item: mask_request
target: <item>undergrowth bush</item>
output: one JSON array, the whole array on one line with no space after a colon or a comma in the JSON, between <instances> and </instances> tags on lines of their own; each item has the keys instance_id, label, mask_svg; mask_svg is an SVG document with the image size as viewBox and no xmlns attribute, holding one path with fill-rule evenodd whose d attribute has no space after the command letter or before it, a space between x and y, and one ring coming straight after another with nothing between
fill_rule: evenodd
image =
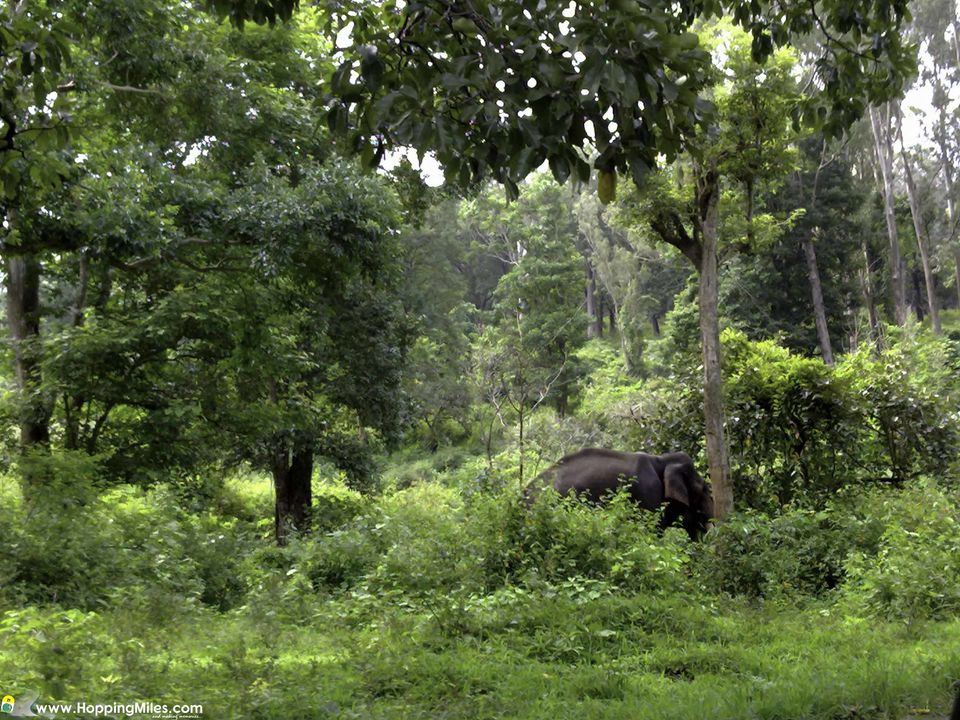
<instances>
[{"instance_id":1,"label":"undergrowth bush","mask_svg":"<svg viewBox=\"0 0 960 720\"><path fill-rule=\"evenodd\" d=\"M847 527L831 512L796 509L777 516L770 516L756 512L735 513L708 533L698 560L698 571L707 588L713 591L759 597L789 597L801 595L818 595L837 586L842 581L850 540Z\"/></svg>"},{"instance_id":2,"label":"undergrowth bush","mask_svg":"<svg viewBox=\"0 0 960 720\"><path fill-rule=\"evenodd\" d=\"M462 535L461 498L455 490L435 484L422 484L384 498L379 506L380 519L374 529L381 554L378 564L370 578L373 588L401 590L413 594L428 594L439 589L458 586L462 572L461 564L465 557Z\"/></svg>"},{"instance_id":3,"label":"undergrowth bush","mask_svg":"<svg viewBox=\"0 0 960 720\"><path fill-rule=\"evenodd\" d=\"M854 606L891 619L943 618L953 616L960 612L960 495L956 490L946 491L935 482L926 481L899 493L889 493L873 498L871 513L882 520L884 526L876 553L855 552L850 555L846 568L848 579L845 590L848 599Z\"/></svg>"},{"instance_id":4,"label":"undergrowth bush","mask_svg":"<svg viewBox=\"0 0 960 720\"><path fill-rule=\"evenodd\" d=\"M912 478L925 474L937 477L956 460L960 450L960 384L951 364L951 341L926 336L906 335L879 356L875 356L866 349L848 356L838 366L837 375L849 379L853 396L850 402L859 419L860 433L857 446L846 456L869 476L888 475L900 480Z\"/></svg>"},{"instance_id":5,"label":"undergrowth bush","mask_svg":"<svg viewBox=\"0 0 960 720\"><path fill-rule=\"evenodd\" d=\"M0 536L0 559L6 571L5 594L18 598L20 603L58 603L87 610L102 607L129 590L144 589L140 597L153 597L157 611L165 605L201 602L224 610L238 603L246 593L246 585L239 572L239 563L253 539L236 521L209 514L192 514L181 511L171 491L161 486L147 491L126 485L99 494L80 478L75 476L58 488L59 503L31 506L19 514L20 521Z\"/></svg>"},{"instance_id":6,"label":"undergrowth bush","mask_svg":"<svg viewBox=\"0 0 960 720\"><path fill-rule=\"evenodd\" d=\"M877 356L869 347L845 356L834 369L818 360L797 355L771 341L750 342L741 332L726 330L722 336L725 358L725 385L732 468L740 505L771 512L788 505L822 508L843 487L885 480L903 481L925 474L942 474L960 454L960 386L950 367L947 341L933 337L905 334Z\"/></svg>"},{"instance_id":7,"label":"undergrowth bush","mask_svg":"<svg viewBox=\"0 0 960 720\"><path fill-rule=\"evenodd\" d=\"M424 483L386 497L339 529L297 540L283 551L278 568L308 579L313 590L328 590L362 587L373 593L401 593L410 598L457 592L485 593L505 586L563 582L568 580L601 581L624 590L670 593L685 585L691 550L685 533L670 529L661 537L655 532L656 514L640 512L624 496L603 510L572 500L561 500L550 492L529 508L510 490L496 495L472 494L465 500L452 488L434 483Z\"/></svg>"},{"instance_id":8,"label":"undergrowth bush","mask_svg":"<svg viewBox=\"0 0 960 720\"><path fill-rule=\"evenodd\" d=\"M740 504L771 511L793 502L819 504L852 478L847 460L860 436L860 422L853 405L849 380L838 376L819 359L799 356L771 341L752 342L740 331L726 330L722 336L725 359L725 385L730 446L734 449L732 463Z\"/></svg>"},{"instance_id":9,"label":"undergrowth bush","mask_svg":"<svg viewBox=\"0 0 960 720\"><path fill-rule=\"evenodd\" d=\"M469 540L474 545L484 582L488 589L511 583L574 578L578 577L610 581L622 589L670 592L682 586L686 578L684 571L689 559L685 534L671 531L658 538L654 529L657 515L638 511L623 494L600 510L571 498L562 500L547 491L530 509L509 494L496 498L476 498L467 509L471 521L467 529Z\"/></svg>"},{"instance_id":10,"label":"undergrowth bush","mask_svg":"<svg viewBox=\"0 0 960 720\"><path fill-rule=\"evenodd\" d=\"M405 452L399 452L391 456L388 467L384 471L382 481L386 490L402 490L420 482L430 482L442 480L452 472L461 469L464 465L468 465L476 459L465 448L447 446L438 448L435 452L426 454L419 448Z\"/></svg>"},{"instance_id":11,"label":"undergrowth bush","mask_svg":"<svg viewBox=\"0 0 960 720\"><path fill-rule=\"evenodd\" d=\"M372 503L371 499L357 491L342 484L332 483L324 483L315 487L311 514L312 528L319 532L329 532L342 527L368 510Z\"/></svg>"}]
</instances>

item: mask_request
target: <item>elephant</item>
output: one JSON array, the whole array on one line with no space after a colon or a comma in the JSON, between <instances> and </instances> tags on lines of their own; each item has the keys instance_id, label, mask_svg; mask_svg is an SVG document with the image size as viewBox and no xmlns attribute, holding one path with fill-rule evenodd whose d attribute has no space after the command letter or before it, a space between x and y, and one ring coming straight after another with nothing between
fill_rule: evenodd
<instances>
[{"instance_id":1,"label":"elephant","mask_svg":"<svg viewBox=\"0 0 960 720\"><path fill-rule=\"evenodd\" d=\"M535 500L541 489L552 487L562 497L573 493L599 505L619 489L626 488L631 499L641 508L653 511L666 504L661 521L661 528L666 528L679 519L692 540L700 540L713 514L713 501L710 488L696 470L690 456L682 452L654 455L641 452L620 452L606 449L588 448L566 456L539 475L525 493L528 505Z\"/></svg>"}]
</instances>

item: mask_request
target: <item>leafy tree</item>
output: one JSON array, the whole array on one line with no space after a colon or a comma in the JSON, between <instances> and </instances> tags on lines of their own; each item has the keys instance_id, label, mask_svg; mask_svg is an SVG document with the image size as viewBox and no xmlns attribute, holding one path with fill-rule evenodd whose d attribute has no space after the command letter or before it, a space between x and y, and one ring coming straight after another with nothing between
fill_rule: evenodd
<instances>
[{"instance_id":1,"label":"leafy tree","mask_svg":"<svg viewBox=\"0 0 960 720\"><path fill-rule=\"evenodd\" d=\"M777 238L753 251L730 258L725 282L721 286L721 306L728 323L743 330L754 339L779 337L787 347L809 353L819 345L824 359L823 340L816 316L809 311L812 291L806 246L816 243L815 260L828 339L850 331L851 316L859 305L859 270L862 266L860 239L864 231L861 217L850 210L862 207L867 199L864 188L853 179L849 165L840 153L824 154L821 138L811 137L800 143L804 163L789 175L783 186L767 198L765 206L777 216L795 218Z\"/></svg>"},{"instance_id":2,"label":"leafy tree","mask_svg":"<svg viewBox=\"0 0 960 720\"><path fill-rule=\"evenodd\" d=\"M660 251L657 237L648 226L628 223L622 228L616 225L616 214L605 209L593 193L582 193L577 202L577 213L580 235L589 250L589 258L607 298L613 306L622 353L629 371L638 375L644 371L643 357L645 341L660 336L660 323L672 307L674 298L683 288L689 271L682 258Z\"/></svg>"},{"instance_id":3,"label":"leafy tree","mask_svg":"<svg viewBox=\"0 0 960 720\"><path fill-rule=\"evenodd\" d=\"M18 222L9 239L33 261L34 327L28 347L35 360L22 394L38 433L24 447L46 441L95 454L114 477L138 481L244 459L272 469L277 487L277 535L282 541L289 526L306 527L314 451L331 457L359 482L369 475L363 441L368 429L393 431L401 414L396 390L407 337L394 279L398 268L394 235L400 220L392 193L381 183L356 176L347 163L319 166L331 153L315 117L317 77L325 70L320 38L307 11L283 29L237 32L182 4L146 1L71 8L71 17L92 39L77 49L78 92L74 105L80 121L98 131L75 138L69 172L56 187L31 186L18 197Z\"/></svg>"},{"instance_id":4,"label":"leafy tree","mask_svg":"<svg viewBox=\"0 0 960 720\"><path fill-rule=\"evenodd\" d=\"M214 410L234 437L238 455L270 470L276 490L276 536L283 543L292 528L308 528L314 455L328 455L346 469L353 483L370 482L356 438L366 428L393 432L402 414L398 391L406 338L402 308L396 299L397 249L390 236L398 220L395 198L377 179L357 177L342 163L304 174L296 185L268 173L247 180L226 214L241 221L217 229L229 240L253 232L259 243L248 245L253 273L238 277L233 295L238 323L233 327L232 352L215 370L223 396Z\"/></svg>"},{"instance_id":5,"label":"leafy tree","mask_svg":"<svg viewBox=\"0 0 960 720\"><path fill-rule=\"evenodd\" d=\"M894 142L896 131L894 124L897 110L892 103L888 103L881 108L872 107L869 114L882 191L884 216L889 244L889 259L890 281L892 290L893 314L896 324L903 325L906 319L906 287L905 270L902 259L896 218L894 178L894 163L895 159Z\"/></svg>"},{"instance_id":6,"label":"leafy tree","mask_svg":"<svg viewBox=\"0 0 960 720\"><path fill-rule=\"evenodd\" d=\"M729 83L717 89L718 122L712 134L692 141L689 163L676 162L658 181L639 189L623 203L620 215L627 224L648 226L659 239L681 250L699 274L699 311L703 358L706 450L718 517L723 517L733 508L733 493L729 478L729 462L725 437L719 335L719 231L721 220L721 177L728 174L743 186L745 200L741 223L736 215L728 213L722 219L731 237L725 246L748 250L758 243L754 205L758 188L779 184L792 163L788 147L793 136L784 109L795 103L796 91L791 72L793 57L789 50L778 51L767 67L753 61L746 36L736 30L727 37L721 26L712 41L726 42L726 67L734 70ZM778 230L775 219L767 217L765 224L774 235ZM741 234L735 230L738 224L743 226Z\"/></svg>"},{"instance_id":7,"label":"leafy tree","mask_svg":"<svg viewBox=\"0 0 960 720\"><path fill-rule=\"evenodd\" d=\"M471 339L474 333L476 309L470 303L468 284L470 278L468 252L463 246L463 233L458 231L458 200L445 197L432 207L424 207L422 223L416 225L406 224L401 239L401 264L404 279L402 297L408 317L415 318L418 336L411 346L403 383L410 414L409 423L424 431L426 446L435 450L454 435L469 436L472 431L474 393L469 379L471 372Z\"/></svg>"},{"instance_id":8,"label":"leafy tree","mask_svg":"<svg viewBox=\"0 0 960 720\"><path fill-rule=\"evenodd\" d=\"M525 424L530 412L542 404L550 402L561 417L566 414L576 375L572 354L586 339L587 316L584 311L583 261L576 246L577 230L570 194L546 174L532 177L526 192L517 202L507 204L500 193L490 190L464 203L461 209L461 218L479 234L493 239L510 269L500 278L494 293L494 304L485 327L479 364L484 394L491 400L503 424L515 416L519 426L518 437L522 454L525 440Z\"/></svg>"},{"instance_id":9,"label":"leafy tree","mask_svg":"<svg viewBox=\"0 0 960 720\"><path fill-rule=\"evenodd\" d=\"M920 79L931 88L934 117L927 119L926 129L928 136L936 146L941 184L941 221L938 226L945 263L953 262L955 293L960 304L960 235L957 231L958 225L956 188L955 181L957 170L957 124L960 119L950 108L952 94L960 78L960 42L955 0L923 0L917 3L910 29L911 38L921 46L929 60L920 69ZM952 29L951 36L944 32L946 26Z\"/></svg>"}]
</instances>

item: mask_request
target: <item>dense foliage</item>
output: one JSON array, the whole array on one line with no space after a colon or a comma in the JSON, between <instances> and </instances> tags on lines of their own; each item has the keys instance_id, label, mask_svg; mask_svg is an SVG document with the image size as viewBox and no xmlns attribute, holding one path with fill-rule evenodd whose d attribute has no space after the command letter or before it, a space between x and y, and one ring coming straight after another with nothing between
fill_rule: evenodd
<instances>
[{"instance_id":1,"label":"dense foliage","mask_svg":"<svg viewBox=\"0 0 960 720\"><path fill-rule=\"evenodd\" d=\"M0 253L6 321L0 376L0 694L60 701L203 703L205 716L242 718L395 717L898 717L940 713L960 672L960 254L956 231L960 22L943 2L707 2L651 7L633 2L357 2L111 0L97 3L42 0L0 7ZM686 454L713 485L717 520L699 542L620 493L601 508L536 487L555 460L585 447ZM912 113L902 93L913 82L931 95L927 112Z\"/></svg>"}]
</instances>

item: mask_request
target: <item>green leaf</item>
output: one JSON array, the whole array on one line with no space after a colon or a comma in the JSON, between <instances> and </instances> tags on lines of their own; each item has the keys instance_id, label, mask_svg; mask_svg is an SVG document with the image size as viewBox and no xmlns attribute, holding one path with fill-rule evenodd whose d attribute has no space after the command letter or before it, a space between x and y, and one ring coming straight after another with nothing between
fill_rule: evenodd
<instances>
[{"instance_id":1,"label":"green leaf","mask_svg":"<svg viewBox=\"0 0 960 720\"><path fill-rule=\"evenodd\" d=\"M549 166L554 177L559 184L564 184L569 176L571 171L569 160L565 155L556 154L549 157Z\"/></svg>"}]
</instances>

